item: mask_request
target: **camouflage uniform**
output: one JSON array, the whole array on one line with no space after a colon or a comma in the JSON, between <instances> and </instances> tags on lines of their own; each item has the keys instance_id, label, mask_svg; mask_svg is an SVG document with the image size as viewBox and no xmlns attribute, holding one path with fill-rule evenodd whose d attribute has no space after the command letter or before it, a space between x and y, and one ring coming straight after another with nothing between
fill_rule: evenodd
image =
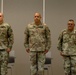
<instances>
[{"instance_id":1,"label":"camouflage uniform","mask_svg":"<svg viewBox=\"0 0 76 75\"><path fill-rule=\"evenodd\" d=\"M60 50L64 56L64 70L66 75L71 75L69 74L76 75L76 30L74 30L71 32L65 29L65 30L62 31L58 39L58 50Z\"/></svg>"},{"instance_id":2,"label":"camouflage uniform","mask_svg":"<svg viewBox=\"0 0 76 75\"><path fill-rule=\"evenodd\" d=\"M43 72L43 68L45 61L45 56L44 52L45 50L49 50L51 45L50 36L50 31L48 27L47 26L47 25L41 23L40 25L37 25L35 23L29 24L28 25L25 30L25 42L24 43L25 49L30 49L30 54L31 68L31 75L36 75L37 69L39 74L40 73L42 73L38 75L44 75L42 74ZM36 68L38 65L38 69Z\"/></svg>"},{"instance_id":3,"label":"camouflage uniform","mask_svg":"<svg viewBox=\"0 0 76 75\"><path fill-rule=\"evenodd\" d=\"M0 75L6 75L7 73L7 72L8 59L9 53L5 50L8 48L10 48L11 50L13 43L13 32L10 25L6 23L2 23L1 25L0 23Z\"/></svg>"}]
</instances>

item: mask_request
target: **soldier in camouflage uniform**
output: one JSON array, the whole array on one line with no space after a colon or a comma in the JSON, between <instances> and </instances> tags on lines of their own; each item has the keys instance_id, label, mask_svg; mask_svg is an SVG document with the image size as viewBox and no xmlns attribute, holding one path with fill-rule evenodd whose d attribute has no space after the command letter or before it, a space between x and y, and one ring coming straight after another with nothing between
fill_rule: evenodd
<instances>
[{"instance_id":1,"label":"soldier in camouflage uniform","mask_svg":"<svg viewBox=\"0 0 76 75\"><path fill-rule=\"evenodd\" d=\"M48 51L50 48L51 44L50 31L46 24L41 23L41 15L39 13L35 13L34 18L34 22L30 24L29 23L25 30L25 40L24 45L27 52L30 53L30 57L31 65L30 70L31 68L31 75L43 75L43 71L45 60L45 55Z\"/></svg>"},{"instance_id":2,"label":"soldier in camouflage uniform","mask_svg":"<svg viewBox=\"0 0 76 75\"><path fill-rule=\"evenodd\" d=\"M65 75L76 75L76 30L74 30L75 25L74 20L71 19L69 20L67 26L68 24L68 28L63 30L60 35L58 41L58 49L60 52L61 56L63 56L64 62L64 67Z\"/></svg>"},{"instance_id":3,"label":"soldier in camouflage uniform","mask_svg":"<svg viewBox=\"0 0 76 75\"><path fill-rule=\"evenodd\" d=\"M13 43L13 32L10 25L6 23L4 23L3 19L4 17L2 13L0 13L0 75L6 75L7 74L7 70L8 60L9 53L11 50Z\"/></svg>"}]
</instances>

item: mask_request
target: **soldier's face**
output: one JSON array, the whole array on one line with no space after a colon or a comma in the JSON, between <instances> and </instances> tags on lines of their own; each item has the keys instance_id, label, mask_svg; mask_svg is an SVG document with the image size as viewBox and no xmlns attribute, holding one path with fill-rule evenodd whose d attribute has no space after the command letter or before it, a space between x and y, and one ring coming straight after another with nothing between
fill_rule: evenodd
<instances>
[{"instance_id":1,"label":"soldier's face","mask_svg":"<svg viewBox=\"0 0 76 75\"><path fill-rule=\"evenodd\" d=\"M73 30L75 25L73 21L69 21L68 24L68 30L72 30L71 31Z\"/></svg>"},{"instance_id":2,"label":"soldier's face","mask_svg":"<svg viewBox=\"0 0 76 75\"><path fill-rule=\"evenodd\" d=\"M36 22L40 22L41 18L41 15L39 13L35 13L34 18L35 23Z\"/></svg>"},{"instance_id":3,"label":"soldier's face","mask_svg":"<svg viewBox=\"0 0 76 75\"><path fill-rule=\"evenodd\" d=\"M3 20L3 15L4 14L0 13L0 22L4 21Z\"/></svg>"}]
</instances>

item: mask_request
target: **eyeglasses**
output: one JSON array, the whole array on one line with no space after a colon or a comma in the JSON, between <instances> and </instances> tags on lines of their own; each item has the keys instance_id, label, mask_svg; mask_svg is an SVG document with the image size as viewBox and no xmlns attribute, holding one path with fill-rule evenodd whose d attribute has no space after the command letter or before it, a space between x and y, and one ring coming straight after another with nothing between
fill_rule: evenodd
<instances>
[{"instance_id":1,"label":"eyeglasses","mask_svg":"<svg viewBox=\"0 0 76 75\"><path fill-rule=\"evenodd\" d=\"M75 24L68 23L68 25L73 25Z\"/></svg>"}]
</instances>

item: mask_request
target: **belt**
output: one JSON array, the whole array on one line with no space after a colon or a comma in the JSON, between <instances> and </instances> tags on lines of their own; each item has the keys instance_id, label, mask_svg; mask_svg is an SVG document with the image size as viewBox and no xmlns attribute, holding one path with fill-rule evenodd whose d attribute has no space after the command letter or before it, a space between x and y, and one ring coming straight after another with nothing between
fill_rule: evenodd
<instances>
[{"instance_id":1,"label":"belt","mask_svg":"<svg viewBox=\"0 0 76 75\"><path fill-rule=\"evenodd\" d=\"M0 51L5 51L5 49L0 49Z\"/></svg>"}]
</instances>

